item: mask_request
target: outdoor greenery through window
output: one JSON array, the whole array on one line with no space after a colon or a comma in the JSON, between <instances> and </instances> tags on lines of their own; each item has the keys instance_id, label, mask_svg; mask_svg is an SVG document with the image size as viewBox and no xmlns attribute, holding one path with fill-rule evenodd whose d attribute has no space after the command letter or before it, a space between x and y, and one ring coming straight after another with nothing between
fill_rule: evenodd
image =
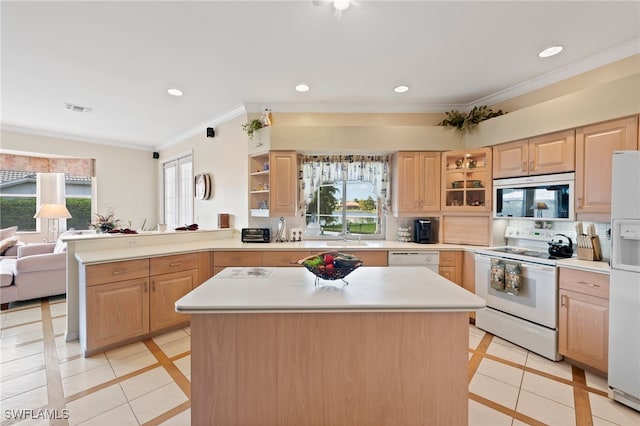
<instances>
[{"instance_id":1,"label":"outdoor greenery through window","mask_svg":"<svg viewBox=\"0 0 640 426\"><path fill-rule=\"evenodd\" d=\"M384 214L388 206L389 179L388 156L345 155L343 156L303 156L302 161L303 197L308 236L345 236L349 234L360 237L384 236Z\"/></svg>"}]
</instances>

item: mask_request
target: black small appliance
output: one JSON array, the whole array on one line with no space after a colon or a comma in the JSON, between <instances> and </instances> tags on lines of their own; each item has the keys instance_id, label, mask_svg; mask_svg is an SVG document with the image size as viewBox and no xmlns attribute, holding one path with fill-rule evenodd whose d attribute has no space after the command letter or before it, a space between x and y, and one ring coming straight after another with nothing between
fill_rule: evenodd
<instances>
[{"instance_id":1,"label":"black small appliance","mask_svg":"<svg viewBox=\"0 0 640 426\"><path fill-rule=\"evenodd\" d=\"M573 253L573 243L571 239L567 236L563 234L557 234L554 236L563 237L568 241L563 242L559 239L555 242L552 237L552 241L548 242L549 248L549 255L560 258L568 258L572 257Z\"/></svg>"},{"instance_id":2,"label":"black small appliance","mask_svg":"<svg viewBox=\"0 0 640 426\"><path fill-rule=\"evenodd\" d=\"M435 218L425 218L423 219L417 219L414 221L413 234L413 241L417 243L426 244L434 244L438 242L438 220Z\"/></svg>"},{"instance_id":3,"label":"black small appliance","mask_svg":"<svg viewBox=\"0 0 640 426\"><path fill-rule=\"evenodd\" d=\"M244 242L266 243L270 242L270 228L242 228L241 233L241 241Z\"/></svg>"}]
</instances>

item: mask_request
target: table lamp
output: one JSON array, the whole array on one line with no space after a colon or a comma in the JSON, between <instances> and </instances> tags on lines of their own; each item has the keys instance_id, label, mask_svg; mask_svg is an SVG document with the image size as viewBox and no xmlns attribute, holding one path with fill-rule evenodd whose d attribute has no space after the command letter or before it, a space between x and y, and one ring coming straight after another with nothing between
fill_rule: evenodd
<instances>
[{"instance_id":1,"label":"table lamp","mask_svg":"<svg viewBox=\"0 0 640 426\"><path fill-rule=\"evenodd\" d=\"M542 218L542 210L547 210L549 209L548 205L544 202L536 202L530 207L535 210L536 214L536 217Z\"/></svg>"},{"instance_id":2,"label":"table lamp","mask_svg":"<svg viewBox=\"0 0 640 426\"><path fill-rule=\"evenodd\" d=\"M58 204L42 204L33 218L47 219L48 223L47 241L53 242L57 240L59 225L59 220L64 218L65 219L72 217L68 210L64 205ZM54 238L48 241L49 234L50 232ZM56 219L58 222L57 226L54 224Z\"/></svg>"}]
</instances>

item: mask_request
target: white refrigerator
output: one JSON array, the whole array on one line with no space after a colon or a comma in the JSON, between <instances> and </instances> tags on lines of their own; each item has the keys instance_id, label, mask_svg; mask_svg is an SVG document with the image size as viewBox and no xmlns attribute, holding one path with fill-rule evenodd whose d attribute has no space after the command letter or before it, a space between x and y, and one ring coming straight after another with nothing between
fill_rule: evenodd
<instances>
[{"instance_id":1,"label":"white refrigerator","mask_svg":"<svg viewBox=\"0 0 640 426\"><path fill-rule=\"evenodd\" d=\"M613 399L640 411L640 151L619 151L613 153L612 174L612 221L609 332L608 385Z\"/></svg>"}]
</instances>

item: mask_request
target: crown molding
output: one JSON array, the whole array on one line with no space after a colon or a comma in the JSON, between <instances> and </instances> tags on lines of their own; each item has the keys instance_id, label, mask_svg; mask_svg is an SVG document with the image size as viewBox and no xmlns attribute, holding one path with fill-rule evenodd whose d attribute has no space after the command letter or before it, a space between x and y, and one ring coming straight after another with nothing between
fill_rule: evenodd
<instances>
[{"instance_id":1,"label":"crown molding","mask_svg":"<svg viewBox=\"0 0 640 426\"><path fill-rule=\"evenodd\" d=\"M199 134L205 134L203 129L207 127L214 127L242 115L246 114L247 111L243 103L232 108L225 112L203 122L185 132L165 141L156 148L159 149L164 149L190 138Z\"/></svg>"},{"instance_id":2,"label":"crown molding","mask_svg":"<svg viewBox=\"0 0 640 426\"><path fill-rule=\"evenodd\" d=\"M247 107L247 112L256 113L262 112L265 105L274 112L311 113L440 113L452 109L459 109L468 105L464 104L432 104L410 103L385 103L363 102L337 103L319 102L312 103L284 103L254 104L245 104ZM256 108L257 104L261 107Z\"/></svg>"}]
</instances>

